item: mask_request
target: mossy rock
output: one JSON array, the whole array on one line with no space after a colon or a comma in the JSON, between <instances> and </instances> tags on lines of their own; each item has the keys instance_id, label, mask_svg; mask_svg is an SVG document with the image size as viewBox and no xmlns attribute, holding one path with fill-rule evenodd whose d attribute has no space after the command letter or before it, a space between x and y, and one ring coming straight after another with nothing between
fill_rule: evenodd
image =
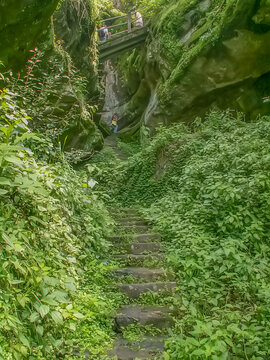
<instances>
[{"instance_id":1,"label":"mossy rock","mask_svg":"<svg viewBox=\"0 0 270 360\"><path fill-rule=\"evenodd\" d=\"M270 27L270 0L262 0L261 3L260 7L257 13L254 15L253 20L256 24L267 25L269 25Z\"/></svg>"},{"instance_id":2,"label":"mossy rock","mask_svg":"<svg viewBox=\"0 0 270 360\"><path fill-rule=\"evenodd\" d=\"M33 0L2 0L0 3L0 60L3 61L7 68L14 70L21 70L29 56L29 50L37 46L42 42L45 42L49 45L52 41L52 35L50 21L51 16L55 10L59 0L44 0L41 2Z\"/></svg>"}]
</instances>

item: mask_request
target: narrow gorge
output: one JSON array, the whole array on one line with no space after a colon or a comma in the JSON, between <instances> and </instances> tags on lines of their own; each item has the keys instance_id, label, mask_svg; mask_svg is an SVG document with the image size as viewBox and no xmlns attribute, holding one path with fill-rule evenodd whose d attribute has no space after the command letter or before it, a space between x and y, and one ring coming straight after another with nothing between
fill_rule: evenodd
<instances>
[{"instance_id":1,"label":"narrow gorge","mask_svg":"<svg viewBox=\"0 0 270 360\"><path fill-rule=\"evenodd\" d=\"M270 0L42 0L0 0L0 360L151 360L268 360L270 356L270 266L270 201Z\"/></svg>"}]
</instances>

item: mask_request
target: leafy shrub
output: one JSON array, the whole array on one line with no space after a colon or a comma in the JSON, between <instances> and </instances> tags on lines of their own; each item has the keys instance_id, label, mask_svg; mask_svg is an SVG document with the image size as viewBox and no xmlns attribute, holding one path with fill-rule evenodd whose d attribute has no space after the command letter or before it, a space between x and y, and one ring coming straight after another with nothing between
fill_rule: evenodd
<instances>
[{"instance_id":1,"label":"leafy shrub","mask_svg":"<svg viewBox=\"0 0 270 360\"><path fill-rule=\"evenodd\" d=\"M28 62L24 73L15 75L11 73L6 79L7 86L17 95L17 101L20 106L25 109L31 117L29 127L34 131L40 132L47 137L50 137L54 144L61 147L62 151L70 151L69 158L70 162L75 163L92 155L94 148L99 148L102 143L102 136L97 129L93 121L92 117L97 107L91 105L86 102L87 90L88 83L86 78L80 75L79 71L74 65L69 54L64 50L62 41L58 40L50 52L44 52L36 48L30 51L31 57Z\"/></svg>"},{"instance_id":2,"label":"leafy shrub","mask_svg":"<svg viewBox=\"0 0 270 360\"><path fill-rule=\"evenodd\" d=\"M168 250L170 264L174 268L178 281L182 300L178 307L179 314L176 319L174 335L167 345L166 359L267 359L269 355L270 314L269 309L269 260L270 168L269 156L270 152L270 120L268 116L247 124L241 115L233 116L229 111L225 113L213 112L203 124L198 118L193 124L194 132L180 124L168 129L162 129L150 145L134 156L118 178L118 197L126 204L139 203L145 207L145 214L162 234Z\"/></svg>"},{"instance_id":3,"label":"leafy shrub","mask_svg":"<svg viewBox=\"0 0 270 360\"><path fill-rule=\"evenodd\" d=\"M107 295L103 287L109 267L102 264L102 256L108 248L107 238L112 222L104 205L99 199L99 195L88 188L86 173L76 173L52 147L49 140L33 134L28 127L28 116L18 105L13 94L5 90L0 95L0 277L0 359L38 359L73 358L74 346L87 347L95 354L102 352L111 341L112 323L110 315L117 301L117 295ZM46 162L37 161L35 154L40 145L47 153ZM51 164L47 162L50 158Z\"/></svg>"}]
</instances>

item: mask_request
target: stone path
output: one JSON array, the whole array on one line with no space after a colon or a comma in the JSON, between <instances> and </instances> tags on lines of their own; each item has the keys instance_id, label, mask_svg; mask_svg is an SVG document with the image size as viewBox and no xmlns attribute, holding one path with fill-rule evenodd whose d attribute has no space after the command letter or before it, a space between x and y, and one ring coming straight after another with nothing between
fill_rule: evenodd
<instances>
[{"instance_id":1,"label":"stone path","mask_svg":"<svg viewBox=\"0 0 270 360\"><path fill-rule=\"evenodd\" d=\"M123 333L128 326L133 325L143 328L146 326L163 331L170 328L173 324L170 307L165 305L145 305L140 302L140 296L149 292L156 293L161 292L165 295L174 292L176 285L165 266L163 248L160 235L156 233L151 233L151 229L147 224L138 214L136 210L121 210L115 213L115 219L119 225L118 229L120 233L110 239L114 245L115 257L121 263L121 267L115 271L115 277L120 281L116 285L120 291L126 295L131 303L123 306L118 312L115 318L115 327L116 331L119 335L109 356L119 360L152 359L162 359L162 354L166 337L158 335L154 336L149 334L145 336L139 341L129 341L124 338Z\"/></svg>"},{"instance_id":2,"label":"stone path","mask_svg":"<svg viewBox=\"0 0 270 360\"><path fill-rule=\"evenodd\" d=\"M104 143L104 147L111 148L114 152L117 158L118 158L123 161L126 161L128 158L129 157L125 154L118 148L117 143L117 135L115 134L113 134L105 138Z\"/></svg>"}]
</instances>

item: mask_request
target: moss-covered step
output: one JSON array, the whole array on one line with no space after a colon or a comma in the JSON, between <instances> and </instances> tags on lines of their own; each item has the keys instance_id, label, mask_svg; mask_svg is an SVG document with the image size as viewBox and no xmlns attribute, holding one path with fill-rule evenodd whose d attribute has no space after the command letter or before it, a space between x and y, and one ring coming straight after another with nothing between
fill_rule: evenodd
<instances>
[{"instance_id":1,"label":"moss-covered step","mask_svg":"<svg viewBox=\"0 0 270 360\"><path fill-rule=\"evenodd\" d=\"M146 242L150 242L159 241L162 239L161 238L160 234L156 233L145 233L141 234L123 234L112 236L108 239L113 243L116 243L126 241L127 243L129 239L131 241L134 242L141 242L139 243Z\"/></svg>"},{"instance_id":2,"label":"moss-covered step","mask_svg":"<svg viewBox=\"0 0 270 360\"><path fill-rule=\"evenodd\" d=\"M113 208L109 208L110 212L112 215L113 216L121 216L119 215L124 216L139 216L138 211L135 209L129 209L121 208L117 209Z\"/></svg>"},{"instance_id":3,"label":"moss-covered step","mask_svg":"<svg viewBox=\"0 0 270 360\"><path fill-rule=\"evenodd\" d=\"M142 242L144 243L134 242L136 243L120 244L115 247L116 252L118 252L118 254L128 254L139 255L153 253L158 253L163 251L163 246L161 243L157 242L147 242L149 243Z\"/></svg>"},{"instance_id":4,"label":"moss-covered step","mask_svg":"<svg viewBox=\"0 0 270 360\"><path fill-rule=\"evenodd\" d=\"M138 266L142 267L155 268L157 265L160 266L162 265L165 259L165 257L163 253L150 253L152 254L135 255L131 254L115 255L115 259L119 260L122 265L123 263L123 266L140 267Z\"/></svg>"},{"instance_id":5,"label":"moss-covered step","mask_svg":"<svg viewBox=\"0 0 270 360\"><path fill-rule=\"evenodd\" d=\"M120 291L130 298L135 299L139 298L142 294L145 294L149 292L156 293L162 291L162 293L166 294L170 294L176 290L177 284L174 282L149 282L149 283L127 284L119 284L118 287Z\"/></svg>"},{"instance_id":6,"label":"moss-covered step","mask_svg":"<svg viewBox=\"0 0 270 360\"><path fill-rule=\"evenodd\" d=\"M151 325L158 329L166 329L170 328L173 324L173 319L171 316L171 311L169 307L163 306L144 306L130 305L126 305L121 308L115 318L115 324L118 331L121 331L121 328L123 328L133 324L137 324L140 326L147 326Z\"/></svg>"},{"instance_id":7,"label":"moss-covered step","mask_svg":"<svg viewBox=\"0 0 270 360\"><path fill-rule=\"evenodd\" d=\"M149 226L145 225L121 225L121 230L126 233L147 233L149 229Z\"/></svg>"},{"instance_id":8,"label":"moss-covered step","mask_svg":"<svg viewBox=\"0 0 270 360\"><path fill-rule=\"evenodd\" d=\"M161 359L162 353L164 349L164 343L167 338L161 337L151 337L149 336L137 342L133 341L129 341L125 339L120 338L115 342L113 350L108 353L109 357L114 357L116 356L118 360L129 360L140 359L144 360L149 359Z\"/></svg>"},{"instance_id":9,"label":"moss-covered step","mask_svg":"<svg viewBox=\"0 0 270 360\"><path fill-rule=\"evenodd\" d=\"M142 280L147 282L151 281L168 279L167 278L169 277L168 272L164 269L152 269L140 267L130 267L128 268L123 268L115 270L114 274L115 273L116 277L120 279L124 277L125 278L130 277L135 280Z\"/></svg>"},{"instance_id":10,"label":"moss-covered step","mask_svg":"<svg viewBox=\"0 0 270 360\"><path fill-rule=\"evenodd\" d=\"M146 221L138 217L130 217L128 218L124 217L126 218L121 218L117 219L117 223L123 225L142 225L146 226L148 225Z\"/></svg>"}]
</instances>

